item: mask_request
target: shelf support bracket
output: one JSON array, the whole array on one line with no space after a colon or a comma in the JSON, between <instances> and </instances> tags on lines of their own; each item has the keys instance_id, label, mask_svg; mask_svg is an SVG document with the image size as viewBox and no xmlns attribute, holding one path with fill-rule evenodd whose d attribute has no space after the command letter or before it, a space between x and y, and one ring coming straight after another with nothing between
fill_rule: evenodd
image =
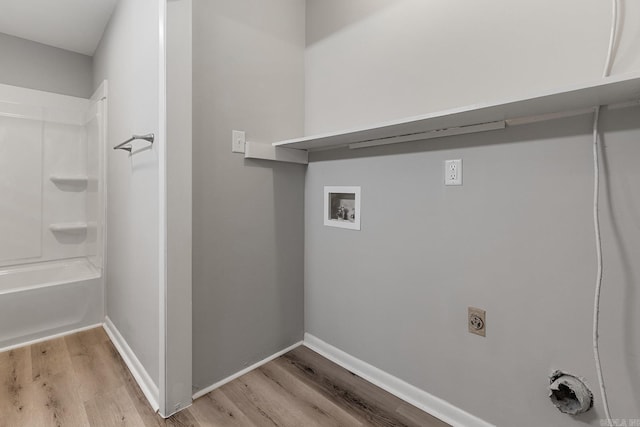
<instances>
[{"instance_id":1,"label":"shelf support bracket","mask_svg":"<svg viewBox=\"0 0 640 427\"><path fill-rule=\"evenodd\" d=\"M244 157L250 159L260 159L273 161L303 164L308 164L308 151L304 150L280 147L274 147L273 145L264 143L259 143L247 141L245 144L245 148Z\"/></svg>"}]
</instances>

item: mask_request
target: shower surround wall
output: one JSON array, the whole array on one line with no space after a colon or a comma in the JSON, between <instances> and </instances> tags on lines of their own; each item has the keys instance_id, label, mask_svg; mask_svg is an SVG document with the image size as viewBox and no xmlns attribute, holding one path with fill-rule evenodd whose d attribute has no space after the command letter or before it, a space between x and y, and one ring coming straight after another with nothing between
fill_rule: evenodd
<instances>
[{"instance_id":1,"label":"shower surround wall","mask_svg":"<svg viewBox=\"0 0 640 427\"><path fill-rule=\"evenodd\" d=\"M0 187L0 295L0 349L32 340L98 323L102 321L102 210L102 129L101 102L0 84L0 169L4 173Z\"/></svg>"},{"instance_id":2,"label":"shower surround wall","mask_svg":"<svg viewBox=\"0 0 640 427\"><path fill-rule=\"evenodd\" d=\"M492 132L368 149L319 152L311 156L305 188L305 332L497 426L600 426L603 413L591 348L591 329L596 267L592 219L593 188L591 115ZM607 49L611 3L592 0L508 2L420 1L308 0L307 5L306 100L307 135L481 102L600 78ZM638 229L640 134L640 107L605 113L602 119L603 142L601 206L605 267L600 330L603 367L613 418L640 419L640 335L638 331L639 280L640 236ZM585 377L595 395L595 409L576 418L561 414L547 399L548 377L555 368ZM322 197L324 185L362 185L362 232L323 227ZM613 74L640 70L639 2L625 2L625 19L613 69ZM486 339L467 332L467 306L487 309ZM444 187L444 160L462 158L465 178L462 187Z\"/></svg>"}]
</instances>

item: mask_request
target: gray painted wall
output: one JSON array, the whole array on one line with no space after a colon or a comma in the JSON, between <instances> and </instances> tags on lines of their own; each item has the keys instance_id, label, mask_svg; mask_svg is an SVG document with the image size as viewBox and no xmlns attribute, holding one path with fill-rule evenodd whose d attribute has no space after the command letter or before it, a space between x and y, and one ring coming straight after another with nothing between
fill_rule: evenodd
<instances>
[{"instance_id":1,"label":"gray painted wall","mask_svg":"<svg viewBox=\"0 0 640 427\"><path fill-rule=\"evenodd\" d=\"M306 88L305 93L306 110L305 123L307 135L348 128L492 100L497 100L582 82L597 80L601 77L609 40L611 2L596 0L527 0L523 1L489 0L478 2L462 0L307 0ZM620 26L624 32L617 42L613 75L640 69L640 2L625 1Z\"/></svg>"},{"instance_id":2,"label":"gray painted wall","mask_svg":"<svg viewBox=\"0 0 640 427\"><path fill-rule=\"evenodd\" d=\"M2 65L0 69L0 83L84 98L88 98L93 94L92 73L92 57L61 49L0 33L0 58L2 58Z\"/></svg>"},{"instance_id":3,"label":"gray painted wall","mask_svg":"<svg viewBox=\"0 0 640 427\"><path fill-rule=\"evenodd\" d=\"M312 335L498 426L583 425L599 426L603 414L591 348L591 329L596 266L592 220L591 116L585 116L486 133L355 151L316 152L307 170L305 194L305 330ZM452 2L308 0L307 4L306 119L308 132L319 132L440 109L599 77L606 53L609 2L518 2ZM605 268L601 321L602 362L614 418L640 418L640 338L637 308L640 246L639 211L640 107L603 114L604 139L602 217ZM557 368L585 377L597 397L595 411L573 419L557 411L547 399L548 375ZM324 185L362 185L362 232L323 227L322 198ZM638 6L627 1L625 24L614 72L640 70L637 46ZM487 309L487 338L467 333L466 312L468 305ZM463 187L443 186L443 161L463 158Z\"/></svg>"},{"instance_id":4,"label":"gray painted wall","mask_svg":"<svg viewBox=\"0 0 640 427\"><path fill-rule=\"evenodd\" d=\"M159 157L165 138L160 122L162 107L159 99L160 87L159 26L160 3L154 0L119 0L95 55L95 82L96 86L104 79L108 80L107 197L106 311L107 315L122 335L156 386L160 386L160 293L164 286L160 279L161 271L166 267L161 263L164 253L160 245L160 215L159 194L164 177L160 173ZM125 151L109 149L134 134L151 133L156 133L156 141L151 149L142 150L129 155ZM144 142L137 141L136 150L145 146Z\"/></svg>"},{"instance_id":5,"label":"gray painted wall","mask_svg":"<svg viewBox=\"0 0 640 427\"><path fill-rule=\"evenodd\" d=\"M302 339L303 331L303 250L304 166L243 159L242 154L231 154L231 133L233 129L245 130L249 140L266 143L303 134L304 88L305 6L303 0L281 0L273 1L195 0L193 6L193 121L193 231L193 385L196 390L206 387Z\"/></svg>"},{"instance_id":6,"label":"gray painted wall","mask_svg":"<svg viewBox=\"0 0 640 427\"><path fill-rule=\"evenodd\" d=\"M592 176L590 118L586 117L514 128L505 131L408 144L392 149L369 149L352 159L353 153L318 153L308 169L306 187L306 254L305 331L359 358L498 426L598 425L602 414L591 348L591 325L596 266L591 212ZM640 378L638 316L640 267L632 261L640 256L640 236L638 229L640 172L634 163L640 157L640 108L604 116L607 160L602 204L605 270L601 320L602 359L613 413L620 418L640 417ZM550 405L545 387L553 369L563 369L586 378L596 395L596 411L572 421ZM362 185L362 232L323 227L323 185ZM467 333L466 312L468 305L487 309L487 338ZM465 183L461 188L443 186L443 161L462 157Z\"/></svg>"}]
</instances>

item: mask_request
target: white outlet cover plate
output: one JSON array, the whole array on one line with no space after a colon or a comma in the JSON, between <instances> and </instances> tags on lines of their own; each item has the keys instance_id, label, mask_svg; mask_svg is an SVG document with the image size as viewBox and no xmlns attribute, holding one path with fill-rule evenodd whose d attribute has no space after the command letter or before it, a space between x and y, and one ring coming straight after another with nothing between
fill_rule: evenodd
<instances>
[{"instance_id":1,"label":"white outlet cover plate","mask_svg":"<svg viewBox=\"0 0 640 427\"><path fill-rule=\"evenodd\" d=\"M450 186L462 186L462 159L454 159L452 160L446 160L444 167L444 177L445 185Z\"/></svg>"},{"instance_id":2,"label":"white outlet cover plate","mask_svg":"<svg viewBox=\"0 0 640 427\"><path fill-rule=\"evenodd\" d=\"M245 143L246 139L244 131L232 130L232 152L237 153L245 153Z\"/></svg>"}]
</instances>

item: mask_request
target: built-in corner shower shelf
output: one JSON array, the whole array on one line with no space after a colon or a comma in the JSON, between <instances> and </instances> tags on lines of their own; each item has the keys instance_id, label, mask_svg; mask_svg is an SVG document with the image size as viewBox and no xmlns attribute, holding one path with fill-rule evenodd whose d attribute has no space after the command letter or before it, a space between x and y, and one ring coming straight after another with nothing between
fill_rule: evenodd
<instances>
[{"instance_id":1,"label":"built-in corner shower shelf","mask_svg":"<svg viewBox=\"0 0 640 427\"><path fill-rule=\"evenodd\" d=\"M512 98L466 106L378 124L371 126L276 142L272 144L275 149L284 148L308 151L332 149L344 147L360 148L492 130L534 122L589 113L597 106L607 105L611 106L640 105L640 71L605 78L589 83L578 84L555 90L550 90Z\"/></svg>"},{"instance_id":2,"label":"built-in corner shower shelf","mask_svg":"<svg viewBox=\"0 0 640 427\"><path fill-rule=\"evenodd\" d=\"M52 232L65 233L75 233L82 232L86 231L89 226L86 222L68 222L66 223L56 223L50 224L49 228Z\"/></svg>"},{"instance_id":3,"label":"built-in corner shower shelf","mask_svg":"<svg viewBox=\"0 0 640 427\"><path fill-rule=\"evenodd\" d=\"M53 175L49 178L53 183L58 184L65 185L69 185L86 186L88 181L88 177L79 175L69 176L57 175Z\"/></svg>"}]
</instances>

